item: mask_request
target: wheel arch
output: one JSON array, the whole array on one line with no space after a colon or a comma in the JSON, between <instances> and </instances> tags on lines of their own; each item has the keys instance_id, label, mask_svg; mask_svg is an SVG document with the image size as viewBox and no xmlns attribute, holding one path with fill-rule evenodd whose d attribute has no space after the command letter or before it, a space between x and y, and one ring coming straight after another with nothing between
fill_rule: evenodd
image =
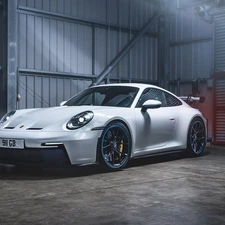
<instances>
[{"instance_id":1,"label":"wheel arch","mask_svg":"<svg viewBox=\"0 0 225 225\"><path fill-rule=\"evenodd\" d=\"M112 119L106 123L105 127L109 125L110 123L119 122L123 124L128 130L130 135L132 145L131 148L132 149L134 137L134 132L133 134L132 128L129 124L128 121L126 121L121 118L114 118ZM101 134L102 136L102 133Z\"/></svg>"},{"instance_id":2,"label":"wheel arch","mask_svg":"<svg viewBox=\"0 0 225 225\"><path fill-rule=\"evenodd\" d=\"M199 118L203 123L205 127L206 132L207 132L207 128L205 119L204 118L201 114L200 112L190 113L186 112L185 111L183 115L179 117L178 122L177 128L176 131L176 140L179 144L180 143L182 149L186 149L187 147L188 134L190 126L193 120Z\"/></svg>"},{"instance_id":3,"label":"wheel arch","mask_svg":"<svg viewBox=\"0 0 225 225\"><path fill-rule=\"evenodd\" d=\"M134 143L133 142L134 140L133 135L133 131L132 133L131 128L128 124L128 123L123 120L118 118L115 118L111 120L106 123L103 130L102 131L100 137L98 138L96 153L96 163L99 164L100 160L100 145L102 134L106 126L107 127L109 124L114 123L122 123L127 129L130 135L131 141L131 154L130 158L131 158L133 150Z\"/></svg>"},{"instance_id":4,"label":"wheel arch","mask_svg":"<svg viewBox=\"0 0 225 225\"><path fill-rule=\"evenodd\" d=\"M185 136L188 136L188 132L191 124L193 121L193 120L198 119L200 119L204 125L206 133L207 136L207 128L206 123L201 115L194 115L189 122L187 131L187 135Z\"/></svg>"},{"instance_id":5,"label":"wheel arch","mask_svg":"<svg viewBox=\"0 0 225 225\"><path fill-rule=\"evenodd\" d=\"M186 139L187 139L186 142L186 150L188 151L187 154L191 156L193 156L192 152L191 154L190 152L189 145L190 145L189 140L190 142L189 135L190 129L192 124L196 123L199 120L201 122L205 129L205 143L206 145L207 139L207 127L206 120L201 115L197 115L195 116L190 120L187 132ZM200 152L198 156L200 156L203 151L204 151L205 146L204 144L204 147L201 153ZM194 156L197 156L197 152L196 155Z\"/></svg>"},{"instance_id":6,"label":"wheel arch","mask_svg":"<svg viewBox=\"0 0 225 225\"><path fill-rule=\"evenodd\" d=\"M187 148L188 135L190 126L193 120L194 120L199 118L203 123L205 127L205 131L206 130L206 126L204 121L201 115L197 114L195 115L194 115L190 118L186 124L185 128L186 126L185 137L184 135L185 139L185 148Z\"/></svg>"}]
</instances>

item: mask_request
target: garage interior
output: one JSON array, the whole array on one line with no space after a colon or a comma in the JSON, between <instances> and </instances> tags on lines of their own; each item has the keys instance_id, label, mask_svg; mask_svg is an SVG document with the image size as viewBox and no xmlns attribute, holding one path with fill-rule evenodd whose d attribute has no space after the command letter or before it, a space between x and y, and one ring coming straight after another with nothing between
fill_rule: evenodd
<instances>
[{"instance_id":1,"label":"garage interior","mask_svg":"<svg viewBox=\"0 0 225 225\"><path fill-rule=\"evenodd\" d=\"M194 102L190 105L200 110L207 120L208 142L204 156L196 158L185 158L178 155L173 155L134 160L124 169L115 173L105 173L94 166L77 168L39 171L0 167L0 224L118 224L188 224L192 225L207 224L225 224L225 110L225 0L0 0L0 117L10 110L56 106L93 84L108 83L147 83L160 86L180 96L201 96L205 98L204 103Z\"/></svg>"}]
</instances>

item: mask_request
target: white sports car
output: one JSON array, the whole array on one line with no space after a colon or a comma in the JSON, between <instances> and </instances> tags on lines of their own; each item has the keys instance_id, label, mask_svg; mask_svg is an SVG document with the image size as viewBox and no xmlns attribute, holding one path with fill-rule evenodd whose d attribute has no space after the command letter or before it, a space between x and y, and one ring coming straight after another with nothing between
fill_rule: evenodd
<instances>
[{"instance_id":1,"label":"white sports car","mask_svg":"<svg viewBox=\"0 0 225 225\"><path fill-rule=\"evenodd\" d=\"M70 99L61 106L57 107L27 109L19 110L7 113L0 121L0 163L15 164L31 164L49 166L84 165L97 163L114 170L124 167L130 159L148 156L149 155L165 154L181 151L185 151L193 156L200 156L204 150L206 142L206 121L198 110L191 107L178 97L171 93L159 87L145 84L130 84L110 84L91 87L81 92Z\"/></svg>"}]
</instances>

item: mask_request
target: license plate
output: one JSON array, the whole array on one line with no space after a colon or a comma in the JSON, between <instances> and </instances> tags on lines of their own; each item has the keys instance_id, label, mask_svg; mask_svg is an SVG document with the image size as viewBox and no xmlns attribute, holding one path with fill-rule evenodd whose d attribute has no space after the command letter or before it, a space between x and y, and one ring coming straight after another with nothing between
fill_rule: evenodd
<instances>
[{"instance_id":1,"label":"license plate","mask_svg":"<svg viewBox=\"0 0 225 225\"><path fill-rule=\"evenodd\" d=\"M5 148L13 148L20 149L24 149L24 140L12 139L0 139L0 147Z\"/></svg>"}]
</instances>

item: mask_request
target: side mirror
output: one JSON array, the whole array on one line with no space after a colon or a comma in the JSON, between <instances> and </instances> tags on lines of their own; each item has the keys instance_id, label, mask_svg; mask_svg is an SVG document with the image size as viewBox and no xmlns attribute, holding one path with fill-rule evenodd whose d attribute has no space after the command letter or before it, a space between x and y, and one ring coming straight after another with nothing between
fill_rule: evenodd
<instances>
[{"instance_id":1,"label":"side mirror","mask_svg":"<svg viewBox=\"0 0 225 225\"><path fill-rule=\"evenodd\" d=\"M160 101L156 100L148 100L143 103L141 111L144 112L148 111L146 110L149 109L153 109L160 108L162 104Z\"/></svg>"},{"instance_id":2,"label":"side mirror","mask_svg":"<svg viewBox=\"0 0 225 225\"><path fill-rule=\"evenodd\" d=\"M64 101L60 103L60 106L62 106L68 101Z\"/></svg>"}]
</instances>

